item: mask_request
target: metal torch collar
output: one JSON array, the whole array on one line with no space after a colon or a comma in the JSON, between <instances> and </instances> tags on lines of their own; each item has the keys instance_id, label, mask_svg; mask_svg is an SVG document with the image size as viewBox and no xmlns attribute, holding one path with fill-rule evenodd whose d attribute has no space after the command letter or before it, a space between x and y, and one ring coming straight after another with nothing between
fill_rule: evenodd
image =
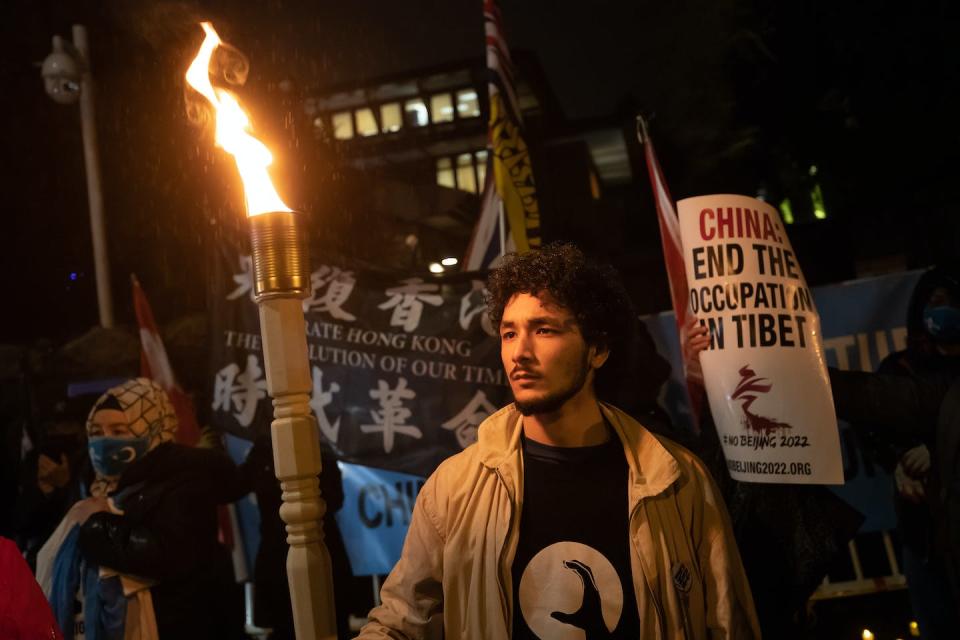
<instances>
[{"instance_id":1,"label":"metal torch collar","mask_svg":"<svg viewBox=\"0 0 960 640\"><path fill-rule=\"evenodd\" d=\"M251 236L255 297L258 302L265 299L287 297L304 298L308 296L310 290L309 275L309 261L304 232L301 227L301 214L294 212L270 212L249 217Z\"/></svg>"}]
</instances>

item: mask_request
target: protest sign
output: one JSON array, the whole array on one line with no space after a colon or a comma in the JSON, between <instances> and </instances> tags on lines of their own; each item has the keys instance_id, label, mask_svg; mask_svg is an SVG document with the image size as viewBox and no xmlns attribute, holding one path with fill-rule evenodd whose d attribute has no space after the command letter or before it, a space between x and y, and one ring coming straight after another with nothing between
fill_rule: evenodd
<instances>
[{"instance_id":1,"label":"protest sign","mask_svg":"<svg viewBox=\"0 0 960 640\"><path fill-rule=\"evenodd\" d=\"M819 316L777 211L764 202L738 195L709 195L681 200L678 204L681 234L691 310L709 331L710 345L700 356L711 412L715 421L731 476L740 481L811 484L839 484L843 482L839 435L824 358Z\"/></svg>"},{"instance_id":2,"label":"protest sign","mask_svg":"<svg viewBox=\"0 0 960 640\"><path fill-rule=\"evenodd\" d=\"M822 337L827 365L843 369L873 371L890 353L907 348L907 330L904 321L911 295L922 272L911 271L812 288L812 293L822 321ZM893 529L897 523L891 498L895 489L892 477L874 458L869 446L849 424L839 421L845 483L830 489L867 517L860 531L879 531ZM661 402L675 424L687 428L692 428L685 390L685 382L680 367L682 361L673 313L665 312L643 318L660 354L671 362L673 374L661 393Z\"/></svg>"}]
</instances>

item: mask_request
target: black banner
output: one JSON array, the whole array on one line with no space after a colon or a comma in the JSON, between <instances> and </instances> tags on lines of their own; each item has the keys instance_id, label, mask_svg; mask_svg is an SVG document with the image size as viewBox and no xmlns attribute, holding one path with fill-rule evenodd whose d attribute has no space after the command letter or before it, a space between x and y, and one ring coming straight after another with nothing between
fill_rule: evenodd
<instances>
[{"instance_id":1,"label":"black banner","mask_svg":"<svg viewBox=\"0 0 960 640\"><path fill-rule=\"evenodd\" d=\"M311 277L311 295L303 302L313 386L311 402L323 438L344 461L425 476L444 459L475 441L477 424L512 398L499 358L499 343L485 312L482 280L471 280L455 283L420 277L393 278L314 262ZM212 424L247 440L269 429L273 408L267 393L257 306L253 299L253 270L251 256L224 251L212 285Z\"/></svg>"}]
</instances>

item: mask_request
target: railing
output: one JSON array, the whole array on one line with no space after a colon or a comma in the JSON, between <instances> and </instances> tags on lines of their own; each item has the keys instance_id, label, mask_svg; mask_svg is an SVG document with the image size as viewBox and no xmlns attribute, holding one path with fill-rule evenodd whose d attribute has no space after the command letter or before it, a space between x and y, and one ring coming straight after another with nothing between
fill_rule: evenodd
<instances>
[{"instance_id":1,"label":"railing","mask_svg":"<svg viewBox=\"0 0 960 640\"><path fill-rule=\"evenodd\" d=\"M901 573L895 554L892 540L888 531L882 531L883 544L889 570L888 575L876 576L865 576L855 538L848 543L848 549L854 573L854 580L831 582L827 576L810 599L811 602L839 598L865 595L895 590L903 589L907 587L906 577Z\"/></svg>"}]
</instances>

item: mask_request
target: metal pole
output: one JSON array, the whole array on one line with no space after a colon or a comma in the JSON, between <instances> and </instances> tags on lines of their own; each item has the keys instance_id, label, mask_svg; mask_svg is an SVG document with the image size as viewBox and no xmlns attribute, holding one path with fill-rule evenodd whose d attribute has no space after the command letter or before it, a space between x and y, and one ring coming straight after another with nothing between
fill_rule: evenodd
<instances>
[{"instance_id":1,"label":"metal pole","mask_svg":"<svg viewBox=\"0 0 960 640\"><path fill-rule=\"evenodd\" d=\"M500 254L501 257L505 256L506 252L506 238L505 217L503 200L498 198L498 222L499 232Z\"/></svg>"},{"instance_id":2,"label":"metal pole","mask_svg":"<svg viewBox=\"0 0 960 640\"><path fill-rule=\"evenodd\" d=\"M114 320L105 229L95 117L91 63L86 27L79 25L73 25L72 32L74 45L82 57L82 71L80 97L80 110L92 240L97 295L100 325L105 328L114 327Z\"/></svg>"}]
</instances>

